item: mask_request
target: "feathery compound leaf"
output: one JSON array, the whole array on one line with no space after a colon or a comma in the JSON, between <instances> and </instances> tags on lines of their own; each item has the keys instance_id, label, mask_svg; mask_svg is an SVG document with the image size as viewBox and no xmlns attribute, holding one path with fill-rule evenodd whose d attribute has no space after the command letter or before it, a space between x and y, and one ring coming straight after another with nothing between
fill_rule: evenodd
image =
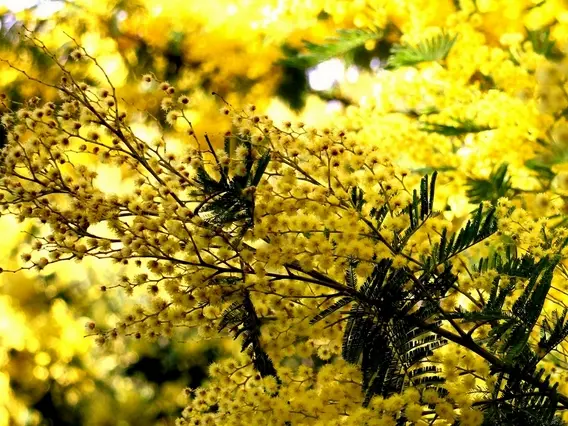
<instances>
[{"instance_id":1,"label":"feathery compound leaf","mask_svg":"<svg viewBox=\"0 0 568 426\"><path fill-rule=\"evenodd\" d=\"M374 207L371 209L370 213L377 223L377 224L379 228L382 224L387 215L389 210L387 205L384 205L378 209Z\"/></svg>"},{"instance_id":2,"label":"feathery compound leaf","mask_svg":"<svg viewBox=\"0 0 568 426\"><path fill-rule=\"evenodd\" d=\"M242 322L246 314L242 307L242 303L238 302L235 302L229 306L224 312L220 322L218 326L218 330L220 331L230 325L238 324Z\"/></svg>"},{"instance_id":3,"label":"feathery compound leaf","mask_svg":"<svg viewBox=\"0 0 568 426\"><path fill-rule=\"evenodd\" d=\"M226 187L226 182L222 179L218 181L209 175L207 171L202 167L197 168L197 172L195 180L197 184L199 184L206 194L210 194L223 191Z\"/></svg>"},{"instance_id":4,"label":"feathery compound leaf","mask_svg":"<svg viewBox=\"0 0 568 426\"><path fill-rule=\"evenodd\" d=\"M526 27L527 37L528 41L532 44L533 49L535 52L544 56L548 59L554 60L558 60L562 59L563 55L561 51L556 44L556 41L551 39L550 34L551 30L550 26L535 30L530 30Z\"/></svg>"},{"instance_id":5,"label":"feathery compound leaf","mask_svg":"<svg viewBox=\"0 0 568 426\"><path fill-rule=\"evenodd\" d=\"M254 194L255 189L262 179L270 160L270 151L266 151L257 161L252 157L252 145L246 141L242 143L248 148L248 154L245 160L246 174L229 177L222 167L221 175L218 181L209 174L202 166L198 168L195 181L205 198L201 205L195 209L195 213L201 210L210 214L207 220L216 225L223 225L236 222L243 222L242 233L252 226L255 205Z\"/></svg>"},{"instance_id":6,"label":"feathery compound leaf","mask_svg":"<svg viewBox=\"0 0 568 426\"><path fill-rule=\"evenodd\" d=\"M559 260L558 258L543 258L535 267L533 274L522 295L516 301L513 305L512 310L513 314L524 320L527 325L532 329L536 323L541 312L548 293L550 289L553 276L553 272ZM540 276L540 282L536 283Z\"/></svg>"},{"instance_id":7,"label":"feathery compound leaf","mask_svg":"<svg viewBox=\"0 0 568 426\"><path fill-rule=\"evenodd\" d=\"M557 383L551 386L549 374L545 376L545 370L542 368L532 376L534 381L542 383L541 387L536 387L531 383L523 380L521 376L508 376L506 382L504 375L500 374L492 394L492 398L486 401L480 401L476 403L484 412L484 425L492 426L511 425L536 426L548 426L552 425L561 426L565 424L559 417L555 417L558 402Z\"/></svg>"},{"instance_id":8,"label":"feathery compound leaf","mask_svg":"<svg viewBox=\"0 0 568 426\"><path fill-rule=\"evenodd\" d=\"M354 259L349 259L348 265L346 269L345 276L345 282L347 286L354 289L357 285L357 276L356 271L355 269L358 263L358 261Z\"/></svg>"},{"instance_id":9,"label":"feathery compound leaf","mask_svg":"<svg viewBox=\"0 0 568 426\"><path fill-rule=\"evenodd\" d=\"M478 265L474 266L474 271L481 273L493 269L497 271L501 275L506 275L511 277L528 278L533 274L535 267L537 263L534 257L529 254L527 254L519 258L511 249L508 245L504 254L496 253L489 257L480 259Z\"/></svg>"},{"instance_id":10,"label":"feathery compound leaf","mask_svg":"<svg viewBox=\"0 0 568 426\"><path fill-rule=\"evenodd\" d=\"M539 358L541 359L563 341L568 337L568 323L566 320L568 313L568 308L564 308L559 317L557 310L553 311L551 321L545 318L542 322L541 331L541 338L538 344L539 352Z\"/></svg>"},{"instance_id":11,"label":"feathery compound leaf","mask_svg":"<svg viewBox=\"0 0 568 426\"><path fill-rule=\"evenodd\" d=\"M263 176L270 161L270 151L266 151L258 161L255 172L250 184L255 187L259 184Z\"/></svg>"},{"instance_id":12,"label":"feathery compound leaf","mask_svg":"<svg viewBox=\"0 0 568 426\"><path fill-rule=\"evenodd\" d=\"M433 210L435 194L435 188L437 176L436 170L431 176L430 184L429 181L428 174L422 177L420 185L420 192L419 196L416 190L413 191L413 198L411 203L405 208L404 213L408 215L409 219L409 227L407 228L402 236L395 234L395 248L398 249L403 248L414 233L428 218L432 216L434 212Z\"/></svg>"},{"instance_id":13,"label":"feathery compound leaf","mask_svg":"<svg viewBox=\"0 0 568 426\"><path fill-rule=\"evenodd\" d=\"M507 196L507 195L511 189L510 179L507 175L508 165L507 163L503 163L495 170L491 172L490 176L486 179L467 178L466 186L467 184L466 194L472 204L478 204L485 200L495 203L499 198Z\"/></svg>"},{"instance_id":14,"label":"feathery compound leaf","mask_svg":"<svg viewBox=\"0 0 568 426\"><path fill-rule=\"evenodd\" d=\"M420 191L420 200L421 204L420 215L420 219L423 221L427 215L429 215L431 203L429 199L428 188L428 177L427 175L421 180ZM436 174L433 175L436 176Z\"/></svg>"},{"instance_id":15,"label":"feathery compound leaf","mask_svg":"<svg viewBox=\"0 0 568 426\"><path fill-rule=\"evenodd\" d=\"M361 355L370 337L369 334L374 326L372 319L365 312L365 308L358 304L352 308L343 338L342 351L343 358L348 362L355 364L360 362Z\"/></svg>"},{"instance_id":16,"label":"feathery compound leaf","mask_svg":"<svg viewBox=\"0 0 568 426\"><path fill-rule=\"evenodd\" d=\"M447 231L443 232L441 242L435 245L431 255L423 260L426 266L433 267L446 262L451 258L456 255L487 238L497 231L497 221L494 215L496 208L490 208L485 214L481 204L476 211L474 217L467 222L466 226L457 233L447 237Z\"/></svg>"},{"instance_id":17,"label":"feathery compound leaf","mask_svg":"<svg viewBox=\"0 0 568 426\"><path fill-rule=\"evenodd\" d=\"M376 264L374 269L359 290L365 301L348 300L348 302L341 300L332 306L331 310L335 311L337 306L353 302L343 339L342 356L348 362L360 365L363 375L364 405L368 404L372 397L377 394L386 396L399 392L407 385L426 387L437 385L443 382L437 367L427 363L434 350L445 344L446 340L426 330L422 330L406 320L406 316L417 302L416 298L410 296L409 290L405 288L411 273L407 268L393 268L391 259L383 259ZM455 281L456 277L447 269L428 284L430 292L428 298L444 296L448 289ZM426 303L412 315L412 321L418 320L432 322L432 316L439 312L432 302L428 308ZM428 202L423 205L425 210L430 209L432 205ZM426 181L424 193L428 193L429 189ZM438 324L434 319L433 324Z\"/></svg>"},{"instance_id":18,"label":"feathery compound leaf","mask_svg":"<svg viewBox=\"0 0 568 426\"><path fill-rule=\"evenodd\" d=\"M314 324L324 319L338 310L347 305L353 301L353 299L349 297L345 297L340 299L324 310L318 314L310 320L310 324Z\"/></svg>"},{"instance_id":19,"label":"feathery compound leaf","mask_svg":"<svg viewBox=\"0 0 568 426\"><path fill-rule=\"evenodd\" d=\"M506 262L502 262L500 256L493 256L494 270L500 273L494 279L488 300L484 304L482 311L466 312L459 310L450 316L458 318L465 322L487 323L491 325L489 336L485 342L488 347L505 354L505 361L513 365L522 365L528 368L535 366L539 359L528 345L529 339L536 325L541 313L550 288L554 269L558 262L558 258L544 258L539 262L535 264L534 260L525 256L519 260L508 253ZM554 335L546 319L541 330L541 337L542 351L547 349L548 338L554 336L555 340L564 333L564 318L555 324L555 330ZM529 282L524 287L523 293L517 298L510 311L504 311L503 307L507 297L511 296L516 286L518 280L529 278ZM501 278L508 273L511 273L509 281L505 284L501 284ZM490 262L486 260L479 263L485 272L485 266Z\"/></svg>"},{"instance_id":20,"label":"feathery compound leaf","mask_svg":"<svg viewBox=\"0 0 568 426\"><path fill-rule=\"evenodd\" d=\"M369 298L371 297L371 293L374 293L376 288L381 288L387 276L390 271L392 264L392 259L381 259L379 263L376 264L371 274L365 281L360 290L363 295Z\"/></svg>"},{"instance_id":21,"label":"feathery compound leaf","mask_svg":"<svg viewBox=\"0 0 568 426\"><path fill-rule=\"evenodd\" d=\"M441 124L430 122L421 122L419 129L422 131L430 133L437 133L446 136L460 136L471 133L479 133L485 131L492 130L493 128L483 125L478 125L473 120L466 119L451 118L457 124Z\"/></svg>"},{"instance_id":22,"label":"feathery compound leaf","mask_svg":"<svg viewBox=\"0 0 568 426\"><path fill-rule=\"evenodd\" d=\"M387 67L392 69L407 66L413 66L419 63L435 61L445 59L456 41L457 35L453 37L442 31L440 34L420 42L416 46L404 45L398 45L394 46L388 59Z\"/></svg>"},{"instance_id":23,"label":"feathery compound leaf","mask_svg":"<svg viewBox=\"0 0 568 426\"><path fill-rule=\"evenodd\" d=\"M427 387L443 383L444 379L438 375L440 369L434 365L425 365L435 349L445 345L446 341L432 334L419 332L412 326L407 325L404 320L395 321L388 323L382 321L372 322L368 316L362 322L359 318L358 324L347 328L346 333L352 341L344 342L344 349L343 356L346 361L353 363L360 363L363 376L363 389L365 393L364 406L368 405L374 395L388 396L402 391L406 383L416 386Z\"/></svg>"},{"instance_id":24,"label":"feathery compound leaf","mask_svg":"<svg viewBox=\"0 0 568 426\"><path fill-rule=\"evenodd\" d=\"M351 202L353 207L359 212L361 212L364 204L367 202L364 198L364 191L358 187L356 187L356 186L351 188Z\"/></svg>"},{"instance_id":25,"label":"feathery compound leaf","mask_svg":"<svg viewBox=\"0 0 568 426\"><path fill-rule=\"evenodd\" d=\"M525 161L524 165L528 168L536 173L538 177L544 180L552 180L557 175L552 170L552 165L550 159L538 158L534 158Z\"/></svg>"},{"instance_id":26,"label":"feathery compound leaf","mask_svg":"<svg viewBox=\"0 0 568 426\"><path fill-rule=\"evenodd\" d=\"M493 285L491 290L490 297L486 304L484 308L484 312L489 313L501 313L503 309L503 306L507 297L511 295L516 285L516 281L511 280L506 286L500 285L500 278L498 277L493 281Z\"/></svg>"},{"instance_id":27,"label":"feathery compound leaf","mask_svg":"<svg viewBox=\"0 0 568 426\"><path fill-rule=\"evenodd\" d=\"M555 258L543 258L536 266L529 282L525 288L522 294L515 302L512 307L511 311L517 321L511 332L504 340L501 350L506 351L506 357L509 362L515 362L527 347L529 338L536 324L541 313L547 296L550 289L553 276L553 272L560 258Z\"/></svg>"},{"instance_id":28,"label":"feathery compound leaf","mask_svg":"<svg viewBox=\"0 0 568 426\"><path fill-rule=\"evenodd\" d=\"M257 315L249 293L245 292L241 302L235 302L228 307L224 312L218 327L219 331L229 326L234 334L235 339L242 334L243 338L242 351L248 350L251 355L254 367L263 377L269 375L277 377L276 371L271 360L261 346L260 341L260 320Z\"/></svg>"},{"instance_id":29,"label":"feathery compound leaf","mask_svg":"<svg viewBox=\"0 0 568 426\"><path fill-rule=\"evenodd\" d=\"M402 387L404 380L399 371L399 365L393 352L388 346L387 348L380 344L370 348L362 364L366 365L361 367L363 375L363 388L365 391L365 398L363 402L363 406L367 406L373 395L387 395L390 393L385 389L398 389ZM380 343L379 338L373 341Z\"/></svg>"},{"instance_id":30,"label":"feathery compound leaf","mask_svg":"<svg viewBox=\"0 0 568 426\"><path fill-rule=\"evenodd\" d=\"M306 53L297 54L284 59L280 61L281 64L295 68L306 69L333 58L345 56L356 49L362 47L367 41L381 38L383 35L383 31L369 31L357 29L350 29L346 30L337 30L337 37L329 38L321 45L304 40L304 45Z\"/></svg>"}]
</instances>

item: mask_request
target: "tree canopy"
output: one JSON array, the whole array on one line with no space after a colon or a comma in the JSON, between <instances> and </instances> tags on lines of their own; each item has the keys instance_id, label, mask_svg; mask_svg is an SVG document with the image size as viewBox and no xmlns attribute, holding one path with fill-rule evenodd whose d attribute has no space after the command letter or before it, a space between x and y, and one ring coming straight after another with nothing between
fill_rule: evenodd
<instances>
[{"instance_id":1,"label":"tree canopy","mask_svg":"<svg viewBox=\"0 0 568 426\"><path fill-rule=\"evenodd\" d=\"M189 2L105 1L48 2L1 12L0 49L3 144L0 159L0 211L6 235L0 300L6 313L6 338L0 342L3 399L0 424L54 424L301 425L563 425L568 404L567 341L568 167L566 152L568 10L562 1L435 1Z\"/></svg>"}]
</instances>

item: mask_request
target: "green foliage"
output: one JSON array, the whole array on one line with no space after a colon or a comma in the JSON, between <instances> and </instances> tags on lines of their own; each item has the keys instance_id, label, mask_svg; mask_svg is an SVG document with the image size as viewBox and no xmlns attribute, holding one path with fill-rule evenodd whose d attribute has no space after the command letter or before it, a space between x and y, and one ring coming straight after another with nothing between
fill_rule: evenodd
<instances>
[{"instance_id":1,"label":"green foliage","mask_svg":"<svg viewBox=\"0 0 568 426\"><path fill-rule=\"evenodd\" d=\"M492 329L487 344L505 354L505 361L512 363L516 363L527 355L531 358L535 355L528 346L529 337L536 325L551 285L553 271L559 259L544 258L535 265L529 281L522 294L515 302L509 312L510 318ZM505 290L511 292L514 288L514 279ZM490 299L488 303L490 305L496 302Z\"/></svg>"},{"instance_id":2,"label":"green foliage","mask_svg":"<svg viewBox=\"0 0 568 426\"><path fill-rule=\"evenodd\" d=\"M557 403L556 385L552 386L542 370L536 371L537 363L543 358L568 335L567 309L560 314L555 309L549 319L542 320L539 339L536 352L530 339L541 315L546 298L551 287L553 272L559 261L559 256L545 257L538 261L528 254L518 258L513 251L508 249L504 254L495 254L487 258L481 259L475 269L476 272L486 272L493 269L497 274L493 281L488 300L481 299L482 306L478 310L466 311L459 309L450 316L464 323L474 323L474 329L487 324L491 328L488 338L483 342L493 353L502 355L501 359L503 363L492 398L478 403L485 411L484 425L528 424L533 425L564 424L558 419L554 419ZM505 302L520 285L523 290L510 309L505 308ZM525 373L525 377L506 374L504 370L507 365Z\"/></svg>"},{"instance_id":3,"label":"green foliage","mask_svg":"<svg viewBox=\"0 0 568 426\"><path fill-rule=\"evenodd\" d=\"M497 231L497 221L494 215L496 209L492 208L485 213L481 204L474 214L473 218L468 221L465 227L459 231L448 236L448 232L446 228L442 230L440 242L435 244L430 255L423 260L425 268L434 268L438 265L446 262L456 255L471 247L487 238Z\"/></svg>"},{"instance_id":4,"label":"green foliage","mask_svg":"<svg viewBox=\"0 0 568 426\"><path fill-rule=\"evenodd\" d=\"M557 346L568 337L568 320L567 322L568 309L565 307L560 315L556 309L551 314L551 319L546 318L542 320L540 332L540 339L538 343L539 357L542 358L553 350Z\"/></svg>"},{"instance_id":5,"label":"green foliage","mask_svg":"<svg viewBox=\"0 0 568 426\"><path fill-rule=\"evenodd\" d=\"M544 190L549 189L552 180L555 178L556 174L552 169L554 165L568 162L568 151L563 145L552 142L548 142L543 140L537 140L543 147L538 156L528 160L524 163L526 167L535 172L536 177L540 182Z\"/></svg>"},{"instance_id":6,"label":"green foliage","mask_svg":"<svg viewBox=\"0 0 568 426\"><path fill-rule=\"evenodd\" d=\"M322 311L317 315L310 320L310 324L314 324L326 318L340 309L346 306L352 302L354 298L348 297L343 297L338 300L331 305L327 308Z\"/></svg>"},{"instance_id":7,"label":"green foliage","mask_svg":"<svg viewBox=\"0 0 568 426\"><path fill-rule=\"evenodd\" d=\"M270 161L270 152L266 151L258 160L254 159L250 142L244 142L248 152L245 162L246 172L242 175L229 176L228 167L221 164L215 154L215 161L221 177L217 180L207 172L203 166L198 168L195 180L196 186L201 190L201 194L206 196L205 201L198 206L193 213L197 214L200 210L210 213L209 221L216 225L221 225L242 223L242 234L253 225L254 213L254 190L259 183ZM230 156L230 144L228 139L225 145L225 152ZM214 153L212 146L210 150Z\"/></svg>"},{"instance_id":8,"label":"green foliage","mask_svg":"<svg viewBox=\"0 0 568 426\"><path fill-rule=\"evenodd\" d=\"M507 176L508 168L508 163L502 163L497 169L493 170L487 179L468 178L466 184L466 194L472 204L478 204L485 200L489 201L493 204L495 204L499 198L507 196L511 190L510 176Z\"/></svg>"},{"instance_id":9,"label":"green foliage","mask_svg":"<svg viewBox=\"0 0 568 426\"><path fill-rule=\"evenodd\" d=\"M437 175L436 171L432 175L430 184L428 184L428 177L427 175L422 178L420 186L420 196L418 199L416 189L413 193L413 201L407 211L410 217L411 228L416 228L418 225L418 216L421 221L425 221L433 212L433 207L435 191L435 186Z\"/></svg>"},{"instance_id":10,"label":"green foliage","mask_svg":"<svg viewBox=\"0 0 568 426\"><path fill-rule=\"evenodd\" d=\"M480 259L478 264L474 268L474 272L481 273L491 270L495 270L501 275L506 275L512 277L529 278L534 270L536 263L535 259L531 256L527 254L521 257L517 257L514 250L512 250L510 246L507 246L504 253L495 253L491 256Z\"/></svg>"},{"instance_id":11,"label":"green foliage","mask_svg":"<svg viewBox=\"0 0 568 426\"><path fill-rule=\"evenodd\" d=\"M426 365L427 357L433 354L433 350L445 344L446 340L414 325L409 319L415 317L424 320L432 316L433 312L425 307L412 314L408 314L418 301L405 286L409 279L409 271L405 268L399 269L392 267L392 259L383 259L377 263L371 274L360 289L360 299L356 302L347 316L347 322L343 339L342 355L345 360L352 363L360 364L363 375L363 388L365 392L365 405L377 394L387 396L401 391L405 385L435 386L443 382L436 367L430 364ZM452 278L446 275L444 279L447 287ZM345 299L340 299L339 304L346 304Z\"/></svg>"},{"instance_id":12,"label":"green foliage","mask_svg":"<svg viewBox=\"0 0 568 426\"><path fill-rule=\"evenodd\" d=\"M527 36L527 40L532 44L533 50L551 60L558 60L562 59L563 55L557 45L555 40L551 39L551 30L550 25L537 30L530 30L526 27Z\"/></svg>"},{"instance_id":13,"label":"green foliage","mask_svg":"<svg viewBox=\"0 0 568 426\"><path fill-rule=\"evenodd\" d=\"M384 35L382 31L372 31L356 29L349 29L347 30L337 30L337 37L328 38L324 44L317 44L304 40L305 53L293 53L286 58L280 61L281 65L302 69L307 69L332 58L341 57L349 61L349 56L354 54L355 50L363 46L367 41L380 39Z\"/></svg>"},{"instance_id":14,"label":"green foliage","mask_svg":"<svg viewBox=\"0 0 568 426\"><path fill-rule=\"evenodd\" d=\"M547 377L544 382L547 387L551 387L551 391L548 394L540 392L528 383L517 380L511 380L502 388L498 385L494 394L495 398L485 404L481 404L484 411L484 419L483 426L521 425L532 426L561 426L565 424L559 417L555 417L557 405L557 401L555 389L557 385L551 386ZM540 380L543 374L542 369L536 377ZM498 384L502 384L501 379Z\"/></svg>"},{"instance_id":15,"label":"green foliage","mask_svg":"<svg viewBox=\"0 0 568 426\"><path fill-rule=\"evenodd\" d=\"M361 297L365 301L356 301L346 317L347 323L343 341L343 357L346 361L361 365L363 376L363 386L366 393L365 405L374 394L387 395L400 391L406 382L411 379L415 381L421 378L426 383L441 383L441 378L432 375L437 369L419 370L418 366L433 349L442 345L445 341L426 332L422 332L400 319L394 320L394 316L401 310L408 311L413 304L407 299L408 293L402 287L408 278L406 270L393 268L391 259L383 259L377 263L373 271L362 286L360 292ZM354 302L355 298L343 297L312 319L312 323L322 320L343 307ZM346 277L352 277L355 272L347 270Z\"/></svg>"},{"instance_id":16,"label":"green foliage","mask_svg":"<svg viewBox=\"0 0 568 426\"><path fill-rule=\"evenodd\" d=\"M393 69L408 66L414 66L423 62L429 62L441 60L446 58L457 39L457 35L453 37L442 31L441 33L433 37L420 42L416 46L406 45L396 45L392 48L390 56L387 63L387 68Z\"/></svg>"},{"instance_id":17,"label":"green foliage","mask_svg":"<svg viewBox=\"0 0 568 426\"><path fill-rule=\"evenodd\" d=\"M361 189L357 187L352 187L351 190L351 203L354 208L359 212L361 212L364 204L367 202L364 198L364 191Z\"/></svg>"},{"instance_id":18,"label":"green foliage","mask_svg":"<svg viewBox=\"0 0 568 426\"><path fill-rule=\"evenodd\" d=\"M361 365L366 405L374 395L388 396L401 391L405 386L432 387L438 389L443 380L437 366L428 361L434 350L447 342L445 336L433 331L444 322L456 318L466 322L495 322L522 315L527 317L527 321L532 321L533 308L537 308L546 295L546 284L550 285L548 269L536 288L534 283L528 290L529 296L516 303L514 314L505 315L501 311L507 292L497 294L491 299L487 309L477 312L465 312L461 310L451 314L445 312L440 303L456 285L457 277L452 273L448 260L496 232L496 221L493 208L485 212L481 205L466 226L450 236L445 228L442 232L440 242L434 245L431 255L421 261L420 272L413 272L408 267L394 268L392 259L376 259L373 271L357 290L353 261L349 263L345 275L345 282L351 290L324 309L312 319L312 323L327 319L330 315L342 312L339 321L346 321L342 352L345 361ZM408 216L409 227L400 234L395 234L393 245L394 252L402 252L411 235L429 218L433 216L437 173L422 178L419 191L413 191L413 200L402 213ZM505 260L495 256L488 260L481 261L479 268L493 268L518 274L534 274L534 261L528 258L519 261L509 258ZM351 206L361 213L366 202L363 191L355 186L351 191ZM370 210L379 227L389 210L383 207ZM340 311L350 305L350 312ZM440 273L438 265L444 265Z\"/></svg>"},{"instance_id":19,"label":"green foliage","mask_svg":"<svg viewBox=\"0 0 568 426\"><path fill-rule=\"evenodd\" d=\"M406 244L415 232L424 222L426 220L434 214L433 206L435 191L435 187L437 176L437 172L434 172L431 176L431 180L429 184L428 174L421 179L420 190L420 196L415 189L413 192L413 200L405 210L405 214L407 214L409 218L409 226L402 235L394 233L394 246L396 250L401 250Z\"/></svg>"},{"instance_id":20,"label":"green foliage","mask_svg":"<svg viewBox=\"0 0 568 426\"><path fill-rule=\"evenodd\" d=\"M467 119L451 118L457 124L453 125L440 124L429 122L425 122L421 123L420 130L430 133L437 133L446 136L460 136L471 133L479 133L485 131L492 130L492 128L488 126L476 124L473 120Z\"/></svg>"},{"instance_id":21,"label":"green foliage","mask_svg":"<svg viewBox=\"0 0 568 426\"><path fill-rule=\"evenodd\" d=\"M326 318L336 312L340 309L348 305L354 301L354 297L347 296L339 299L310 320L310 324L314 324ZM357 285L357 277L355 269L357 262L351 259L348 263L345 273L345 283L348 287L352 289L356 289Z\"/></svg>"},{"instance_id":22,"label":"green foliage","mask_svg":"<svg viewBox=\"0 0 568 426\"><path fill-rule=\"evenodd\" d=\"M551 165L540 159L536 158L532 159L526 161L524 165L528 168L536 172L537 176L543 180L548 181L552 180L557 175L551 170Z\"/></svg>"},{"instance_id":23,"label":"green foliage","mask_svg":"<svg viewBox=\"0 0 568 426\"><path fill-rule=\"evenodd\" d=\"M261 322L256 312L248 291L245 291L242 300L235 302L226 309L219 324L219 332L228 326L233 333L236 340L242 333L243 338L242 345L242 351L248 350L251 356L255 369L264 377L269 375L277 377L277 373L271 360L267 354L262 348L260 342L261 332L260 328Z\"/></svg>"},{"instance_id":24,"label":"green foliage","mask_svg":"<svg viewBox=\"0 0 568 426\"><path fill-rule=\"evenodd\" d=\"M425 264L420 277L406 267L400 268L393 267L392 259L377 259L372 272L357 291L354 264L349 263L345 276L348 287L352 289L351 294L339 298L312 319L312 323L323 320L346 307L351 306L349 313L344 312L338 321L346 321L342 352L345 361L361 365L366 406L374 395L388 396L401 391L405 386L432 387L438 389L443 380L437 366L429 362L428 357L432 355L433 351L446 343L447 339L418 324L440 325L443 318L440 302L455 284L457 279L448 266L440 273L434 273L434 260ZM394 250L402 250L410 237L427 219L433 216L437 173L422 178L419 192L414 190L412 203L401 213L408 215L410 226L400 235L396 235L393 246ZM490 235L495 229L491 213L484 215L480 209L476 217L453 239L448 248L435 248L441 252L436 259L443 262L449 257ZM361 213L366 202L362 189L351 188L351 206ZM372 207L371 214L379 226L388 212L388 207Z\"/></svg>"},{"instance_id":25,"label":"green foliage","mask_svg":"<svg viewBox=\"0 0 568 426\"><path fill-rule=\"evenodd\" d=\"M305 95L309 89L307 77L305 72L306 71L298 67L286 63L282 63L282 75L276 93L277 96L288 104L293 110L298 111L304 107L305 103ZM299 56L299 51L286 45L281 48L284 56L289 58Z\"/></svg>"}]
</instances>

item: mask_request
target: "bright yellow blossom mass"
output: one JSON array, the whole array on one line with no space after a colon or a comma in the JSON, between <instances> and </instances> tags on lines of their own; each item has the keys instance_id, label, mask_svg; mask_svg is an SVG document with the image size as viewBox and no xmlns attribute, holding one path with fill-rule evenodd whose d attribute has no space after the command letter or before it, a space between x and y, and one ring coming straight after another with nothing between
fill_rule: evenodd
<instances>
[{"instance_id":1,"label":"bright yellow blossom mass","mask_svg":"<svg viewBox=\"0 0 568 426\"><path fill-rule=\"evenodd\" d=\"M48 10L38 4L0 11L1 118L0 201L3 236L0 293L0 389L0 425L78 424L255 425L561 425L568 421L567 320L568 170L568 6L564 0L467 0L241 1L187 2L183 1L71 1Z\"/></svg>"}]
</instances>

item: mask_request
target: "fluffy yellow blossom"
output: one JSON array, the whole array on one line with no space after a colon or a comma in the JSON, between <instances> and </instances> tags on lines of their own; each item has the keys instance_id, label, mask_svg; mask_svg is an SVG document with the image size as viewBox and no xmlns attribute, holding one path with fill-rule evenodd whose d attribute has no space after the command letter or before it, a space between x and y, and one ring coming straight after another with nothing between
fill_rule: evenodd
<instances>
[{"instance_id":1,"label":"fluffy yellow blossom","mask_svg":"<svg viewBox=\"0 0 568 426\"><path fill-rule=\"evenodd\" d=\"M527 1L386 1L289 3L253 1L237 5L230 2L180 4L163 2L123 12L113 50L123 52L123 43L142 43L157 54L156 73L146 74L128 99L116 94L113 80L85 50L77 49L70 56L93 69L108 88L93 87L95 78L82 81L62 63L62 82L47 86L59 95L57 103L34 98L6 109L1 121L7 134L0 180L2 212L42 226L21 251L22 266L6 266L6 273L31 269L46 273L63 261L105 261L123 269L123 276L97 287L134 297L138 306L116 313L113 324L88 322L87 329L103 347L128 337L160 342L181 330L192 330L200 341L228 335L238 339L229 358L213 363L203 384L191 392L178 424L354 424L397 425L403 415L414 423L480 425L486 408L513 408L510 388L552 393L560 411L568 406L568 397L537 370L556 375L559 368L546 359L566 344L549 339L562 307L566 257L564 149L566 142L566 68L562 59L566 6L553 1L537 5ZM339 96L352 82L353 67L329 96L340 99L342 115L322 114L330 123L311 123L309 110L272 119L261 112L284 81L283 50L302 49L300 39L310 39L299 57L310 62L318 41L325 44L336 27L370 38L358 46L376 55L376 46L390 48L388 67L377 73L354 69L370 86ZM435 36L447 42L447 51L412 60ZM50 355L37 354L35 377L46 381ZM109 192L97 177L103 165L117 176ZM153 129L139 133L140 110L149 109ZM162 57L175 55L183 63L176 75ZM111 4L92 6L95 21ZM31 37L34 48L49 54L50 49ZM116 65L138 62L127 53ZM165 29L179 35L170 41Z\"/></svg>"}]
</instances>

